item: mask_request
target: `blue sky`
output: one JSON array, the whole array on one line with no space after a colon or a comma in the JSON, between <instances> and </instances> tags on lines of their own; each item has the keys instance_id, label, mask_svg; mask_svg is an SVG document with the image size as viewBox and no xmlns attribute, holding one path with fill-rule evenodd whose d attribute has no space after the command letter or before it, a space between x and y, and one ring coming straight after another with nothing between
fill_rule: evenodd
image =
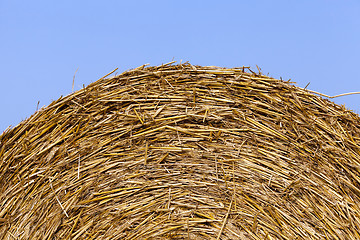
<instances>
[{"instance_id":1,"label":"blue sky","mask_svg":"<svg viewBox=\"0 0 360 240\"><path fill-rule=\"evenodd\" d=\"M75 90L94 81L118 67L118 73L148 63L156 65L174 60L190 61L194 65L213 65L225 67L249 66L253 67L260 66L264 73L276 78L291 79L297 82L299 87L304 87L310 82L309 89L331 95L335 95L348 92L360 91L360 78L358 72L360 61L360 1L311 0L297 1L255 1L186 1L68 1L38 1L0 0L0 133L10 125L15 125L35 112L39 101L41 106L48 105L52 100L71 93L74 72L78 69L75 79ZM333 99L336 103L345 105L356 112L360 113L360 94Z\"/></svg>"}]
</instances>

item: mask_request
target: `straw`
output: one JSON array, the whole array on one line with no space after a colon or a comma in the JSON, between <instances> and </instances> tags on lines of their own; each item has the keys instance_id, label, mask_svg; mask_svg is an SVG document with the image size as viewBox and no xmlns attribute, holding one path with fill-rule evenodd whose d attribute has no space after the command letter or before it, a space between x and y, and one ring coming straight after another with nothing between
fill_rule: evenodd
<instances>
[{"instance_id":1,"label":"straw","mask_svg":"<svg viewBox=\"0 0 360 240\"><path fill-rule=\"evenodd\" d=\"M109 77L115 70L86 87L53 102L13 128L8 128L0 137L0 239L237 239L360 239L360 147L360 118L354 112L323 98L318 93L297 87L288 82L267 77L246 67L229 68L193 66L189 63L175 64L171 62L160 66L151 67L144 65L116 76Z\"/></svg>"}]
</instances>

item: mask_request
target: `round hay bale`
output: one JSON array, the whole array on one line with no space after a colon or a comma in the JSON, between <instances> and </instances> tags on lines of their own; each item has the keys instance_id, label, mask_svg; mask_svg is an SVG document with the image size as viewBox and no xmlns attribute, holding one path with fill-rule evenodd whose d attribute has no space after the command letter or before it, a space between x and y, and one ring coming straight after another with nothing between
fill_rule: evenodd
<instances>
[{"instance_id":1,"label":"round hay bale","mask_svg":"<svg viewBox=\"0 0 360 240\"><path fill-rule=\"evenodd\" d=\"M360 239L360 211L359 207L360 185L360 119L357 114L290 83L257 74L246 68L199 67L187 63L177 65L167 64L156 67L140 67L111 78L103 78L76 92L53 102L13 128L4 132L0 137L0 239L239 239Z\"/></svg>"}]
</instances>

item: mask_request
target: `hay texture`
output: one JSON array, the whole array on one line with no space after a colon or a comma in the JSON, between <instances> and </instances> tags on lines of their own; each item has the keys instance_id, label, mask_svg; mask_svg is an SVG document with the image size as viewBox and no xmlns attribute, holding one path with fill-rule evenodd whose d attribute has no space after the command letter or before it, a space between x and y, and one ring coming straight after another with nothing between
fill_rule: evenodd
<instances>
[{"instance_id":1,"label":"hay texture","mask_svg":"<svg viewBox=\"0 0 360 240\"><path fill-rule=\"evenodd\" d=\"M76 92L53 102L13 128L5 131L0 138L0 239L252 239L360 239L360 147L360 119L358 115L315 94L286 82L255 73L247 68L200 67L187 64L166 64L155 67L142 66L113 77L103 78Z\"/></svg>"}]
</instances>

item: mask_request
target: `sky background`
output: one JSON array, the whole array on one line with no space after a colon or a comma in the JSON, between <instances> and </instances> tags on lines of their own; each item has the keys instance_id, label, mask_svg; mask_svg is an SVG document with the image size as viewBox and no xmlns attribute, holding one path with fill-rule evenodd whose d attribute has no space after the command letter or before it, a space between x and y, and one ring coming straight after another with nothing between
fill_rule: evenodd
<instances>
[{"instance_id":1,"label":"sky background","mask_svg":"<svg viewBox=\"0 0 360 240\"><path fill-rule=\"evenodd\" d=\"M360 1L305 0L261 1L202 1L198 0L166 1L90 1L50 1L0 0L0 134L10 125L14 126L34 113L40 100L40 107L48 105L62 95L71 94L73 77L78 68L75 79L75 91L118 68L118 73L144 64L157 65L171 61L189 61L192 65L231 67L250 66L256 69L256 65L260 66L263 73L275 78L290 79L297 82L297 86L304 87L310 82L309 89L329 95L334 95L360 90ZM360 94L333 99L337 103L360 113Z\"/></svg>"}]
</instances>

